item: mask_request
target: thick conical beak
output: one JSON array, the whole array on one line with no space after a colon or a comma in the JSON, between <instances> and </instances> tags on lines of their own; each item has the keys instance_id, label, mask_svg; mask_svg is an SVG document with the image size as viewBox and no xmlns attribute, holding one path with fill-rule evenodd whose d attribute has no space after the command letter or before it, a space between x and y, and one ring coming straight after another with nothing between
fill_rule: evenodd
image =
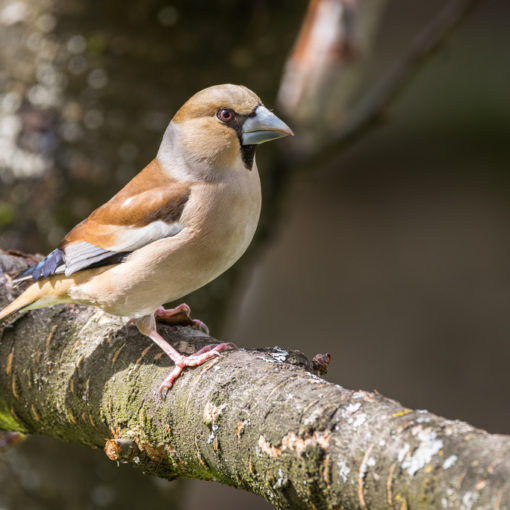
<instances>
[{"instance_id":1,"label":"thick conical beak","mask_svg":"<svg viewBox=\"0 0 510 510\"><path fill-rule=\"evenodd\" d=\"M254 116L247 118L243 125L242 132L242 145L251 145L258 144L290 135L294 135L293 131L282 121L265 107L261 105L256 108Z\"/></svg>"}]
</instances>

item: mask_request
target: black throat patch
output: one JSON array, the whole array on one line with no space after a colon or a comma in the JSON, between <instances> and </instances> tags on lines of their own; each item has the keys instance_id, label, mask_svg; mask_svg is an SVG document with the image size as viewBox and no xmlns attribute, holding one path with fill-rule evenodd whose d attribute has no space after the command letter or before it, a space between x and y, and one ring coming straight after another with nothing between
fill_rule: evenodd
<instances>
[{"instance_id":1,"label":"black throat patch","mask_svg":"<svg viewBox=\"0 0 510 510\"><path fill-rule=\"evenodd\" d=\"M242 140L240 137L241 150L241 154L243 162L246 168L250 171L252 170L254 159L256 149L257 145L242 145Z\"/></svg>"},{"instance_id":2,"label":"black throat patch","mask_svg":"<svg viewBox=\"0 0 510 510\"><path fill-rule=\"evenodd\" d=\"M244 122L250 117L254 117L255 112L245 115L239 114L234 111L234 117L233 121L229 123L229 127L235 130L239 141L242 160L244 165L247 170L251 171L253 166L254 158L257 145L243 145L242 140L242 136L243 132L242 130Z\"/></svg>"}]
</instances>

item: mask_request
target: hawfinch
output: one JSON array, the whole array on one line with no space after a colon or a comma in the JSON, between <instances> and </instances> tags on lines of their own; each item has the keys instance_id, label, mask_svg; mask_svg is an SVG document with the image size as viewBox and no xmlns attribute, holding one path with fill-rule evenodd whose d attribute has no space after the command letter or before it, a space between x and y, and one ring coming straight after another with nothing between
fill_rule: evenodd
<instances>
[{"instance_id":1,"label":"hawfinch","mask_svg":"<svg viewBox=\"0 0 510 510\"><path fill-rule=\"evenodd\" d=\"M29 310L65 303L76 303L96 306L111 314L132 318L142 334L149 336L175 363L175 368L160 386L160 393L169 388L185 367L200 365L226 348L228 344L208 346L187 357L178 352L157 333L156 318L170 319L190 312L185 303L173 309L163 309L163 304L179 299L213 280L235 263L246 250L256 230L261 206L261 187L254 155L258 144L293 134L290 128L264 106L258 96L244 86L225 84L204 89L190 98L175 115L166 129L156 157L112 198L71 230L56 249L40 262L17 276L14 281L33 280L32 284L19 297L0 312L1 319L19 310Z\"/></svg>"}]
</instances>

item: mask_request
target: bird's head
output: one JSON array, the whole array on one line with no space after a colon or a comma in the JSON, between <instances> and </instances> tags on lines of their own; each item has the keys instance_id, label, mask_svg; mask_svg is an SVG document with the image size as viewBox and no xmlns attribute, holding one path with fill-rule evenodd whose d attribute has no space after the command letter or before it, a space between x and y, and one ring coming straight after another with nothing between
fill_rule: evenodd
<instances>
[{"instance_id":1,"label":"bird's head","mask_svg":"<svg viewBox=\"0 0 510 510\"><path fill-rule=\"evenodd\" d=\"M204 89L192 96L176 113L164 136L159 156L161 160L166 148L167 155L181 151L180 157L184 159L188 166L196 169L200 174L211 169L220 173L227 169L240 168L251 170L256 146L261 143L293 134L292 130L282 121L265 107L257 95L242 85L222 84ZM204 174L196 177L205 178ZM213 175L208 177L215 179Z\"/></svg>"}]
</instances>

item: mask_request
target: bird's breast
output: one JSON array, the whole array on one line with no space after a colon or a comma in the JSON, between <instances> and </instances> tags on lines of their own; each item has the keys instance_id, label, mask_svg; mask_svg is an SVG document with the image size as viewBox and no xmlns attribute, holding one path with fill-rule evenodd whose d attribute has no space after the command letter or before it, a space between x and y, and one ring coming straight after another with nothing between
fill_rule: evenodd
<instances>
[{"instance_id":1,"label":"bird's breast","mask_svg":"<svg viewBox=\"0 0 510 510\"><path fill-rule=\"evenodd\" d=\"M261 201L260 181L257 172L249 172L243 167L237 179L233 179L224 183L200 183L195 193L191 195L190 207L183 215L183 223L189 225L197 251L202 254L202 263L212 265L211 269L215 267L222 272L236 262L246 250L254 235L260 215ZM187 216L189 212L189 223Z\"/></svg>"},{"instance_id":2,"label":"bird's breast","mask_svg":"<svg viewBox=\"0 0 510 510\"><path fill-rule=\"evenodd\" d=\"M213 280L235 263L247 249L254 235L260 214L261 200L260 181L256 171L246 172L227 182L197 183L193 185L190 198L179 221L183 227L177 235L153 242L135 251L123 262L101 273L85 284L74 290L74 298L83 302L97 305L113 314L132 317L152 313L158 306L181 298Z\"/></svg>"}]
</instances>

